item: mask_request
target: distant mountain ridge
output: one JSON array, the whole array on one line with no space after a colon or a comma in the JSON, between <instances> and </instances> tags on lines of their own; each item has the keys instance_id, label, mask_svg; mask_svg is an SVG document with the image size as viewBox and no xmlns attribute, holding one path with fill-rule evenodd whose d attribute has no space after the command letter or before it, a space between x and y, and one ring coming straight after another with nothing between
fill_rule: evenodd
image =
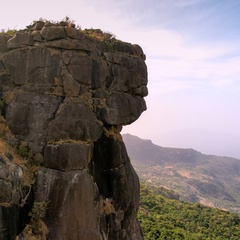
<instances>
[{"instance_id":1,"label":"distant mountain ridge","mask_svg":"<svg viewBox=\"0 0 240 240\"><path fill-rule=\"evenodd\" d=\"M199 202L206 205L240 213L240 160L228 157L223 157L203 154L193 149L167 148L153 144L151 140L145 140L129 134L123 134L123 138L129 155L133 165L139 176L143 180L158 186L162 186L166 188L174 191L179 194L182 200L192 202Z\"/></svg>"}]
</instances>

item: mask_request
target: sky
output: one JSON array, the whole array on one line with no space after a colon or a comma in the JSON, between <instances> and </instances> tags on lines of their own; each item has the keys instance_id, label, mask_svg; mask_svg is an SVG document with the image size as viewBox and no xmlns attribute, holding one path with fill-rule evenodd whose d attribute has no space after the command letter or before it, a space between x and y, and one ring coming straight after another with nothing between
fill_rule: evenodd
<instances>
[{"instance_id":1,"label":"sky","mask_svg":"<svg viewBox=\"0 0 240 240\"><path fill-rule=\"evenodd\" d=\"M22 29L29 25L35 20L42 18L59 22L67 16L83 29L88 28L99 28L104 31L113 33L119 40L139 44L143 49L147 58L149 95L146 97L147 109L136 122L123 128L122 133L129 133L145 139L151 139L155 144L166 147L192 148L203 153L240 158L240 18L240 0L108 0L83 0L53 1L42 0L36 3L29 0L18 0L6 1L0 0L1 9L0 22L0 29Z\"/></svg>"}]
</instances>

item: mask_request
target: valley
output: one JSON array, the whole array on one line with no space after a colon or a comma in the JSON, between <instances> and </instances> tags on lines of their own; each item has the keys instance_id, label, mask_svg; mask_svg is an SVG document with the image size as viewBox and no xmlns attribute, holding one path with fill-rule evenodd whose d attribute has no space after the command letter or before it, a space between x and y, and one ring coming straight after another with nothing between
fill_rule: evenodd
<instances>
[{"instance_id":1,"label":"valley","mask_svg":"<svg viewBox=\"0 0 240 240\"><path fill-rule=\"evenodd\" d=\"M124 134L123 137L129 156L134 167L141 180L158 187L160 186L176 192L180 196L180 200L188 202L197 202L208 206L230 211L233 212L240 213L240 161L237 159L203 154L195 150L191 149L165 148L154 144L149 140L144 140L129 134Z\"/></svg>"}]
</instances>

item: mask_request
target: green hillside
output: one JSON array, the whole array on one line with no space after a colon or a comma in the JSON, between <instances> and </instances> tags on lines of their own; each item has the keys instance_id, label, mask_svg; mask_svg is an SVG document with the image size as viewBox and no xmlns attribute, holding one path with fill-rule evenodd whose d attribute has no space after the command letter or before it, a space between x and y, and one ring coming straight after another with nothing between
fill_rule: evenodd
<instances>
[{"instance_id":1,"label":"green hillside","mask_svg":"<svg viewBox=\"0 0 240 240\"><path fill-rule=\"evenodd\" d=\"M141 192L140 207L138 215L138 219L142 227L145 240L176 240L180 239L189 240L225 240L240 240L240 215L232 213L214 208L207 207L198 203L194 203L192 204L183 202L177 199L178 195L163 189L144 184L141 184ZM162 196L163 195L172 198L172 200Z\"/></svg>"}]
</instances>

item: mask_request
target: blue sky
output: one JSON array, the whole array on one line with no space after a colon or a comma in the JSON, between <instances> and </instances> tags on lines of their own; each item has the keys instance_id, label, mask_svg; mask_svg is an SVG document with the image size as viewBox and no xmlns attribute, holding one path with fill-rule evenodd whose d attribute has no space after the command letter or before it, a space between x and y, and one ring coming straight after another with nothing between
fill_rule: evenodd
<instances>
[{"instance_id":1,"label":"blue sky","mask_svg":"<svg viewBox=\"0 0 240 240\"><path fill-rule=\"evenodd\" d=\"M0 29L14 28L20 29L41 17L52 20L61 20L67 15L83 28L97 28L114 33L118 39L141 45L147 56L147 61L149 80L149 96L146 98L148 109L138 120L130 126L124 127L123 133L129 132L140 137L150 139L155 143L162 146L172 147L193 148L207 154L225 155L240 158L240 149L238 145L240 137L240 22L240 0L124 0L120 1L108 0L70 0L56 3L56 2L43 0L37 3L28 0L4 2L0 17Z\"/></svg>"}]
</instances>

